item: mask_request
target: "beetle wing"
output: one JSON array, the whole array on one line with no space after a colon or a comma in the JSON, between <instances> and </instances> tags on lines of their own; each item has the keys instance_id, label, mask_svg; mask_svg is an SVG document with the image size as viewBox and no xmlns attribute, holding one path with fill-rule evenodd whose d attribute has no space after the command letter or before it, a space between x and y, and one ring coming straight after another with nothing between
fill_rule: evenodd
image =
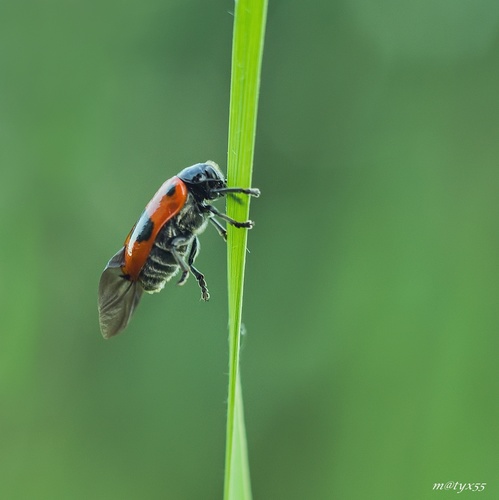
<instances>
[{"instance_id":1,"label":"beetle wing","mask_svg":"<svg viewBox=\"0 0 499 500\"><path fill-rule=\"evenodd\" d=\"M130 281L123 275L122 268L124 264L124 246L120 251L115 254L108 263L101 276L99 284L99 298L98 302L100 326L102 334L106 339L111 337L121 332L128 324L141 298L143 292L143 288L138 281Z\"/></svg>"}]
</instances>

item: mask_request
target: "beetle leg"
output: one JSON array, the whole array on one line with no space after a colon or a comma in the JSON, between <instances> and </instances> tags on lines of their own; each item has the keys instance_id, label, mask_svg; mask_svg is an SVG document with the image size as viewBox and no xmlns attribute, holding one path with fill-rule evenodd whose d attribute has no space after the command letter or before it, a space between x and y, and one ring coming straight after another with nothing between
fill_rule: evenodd
<instances>
[{"instance_id":1,"label":"beetle leg","mask_svg":"<svg viewBox=\"0 0 499 500\"><path fill-rule=\"evenodd\" d=\"M232 187L228 187L226 188L214 189L211 191L222 194L233 193L240 193L250 195L255 197L259 197L260 195L260 190L256 188L246 188Z\"/></svg>"},{"instance_id":2,"label":"beetle leg","mask_svg":"<svg viewBox=\"0 0 499 500\"><path fill-rule=\"evenodd\" d=\"M204 301L208 301L210 297L210 296L205 278L203 274L193 266L190 266L190 270L197 280L202 292L202 298Z\"/></svg>"},{"instance_id":3,"label":"beetle leg","mask_svg":"<svg viewBox=\"0 0 499 500\"><path fill-rule=\"evenodd\" d=\"M240 222L233 219L226 214L220 211L215 207L211 205L205 205L206 210L228 222L230 224L237 228L252 228L254 224L253 221L248 221Z\"/></svg>"},{"instance_id":4,"label":"beetle leg","mask_svg":"<svg viewBox=\"0 0 499 500\"><path fill-rule=\"evenodd\" d=\"M205 301L209 300L210 296L205 278L203 274L197 269L193 265L195 259L199 251L199 247L200 247L198 238L196 236L193 241L191 249L188 260L188 263L190 270L197 280L202 292L202 299Z\"/></svg>"},{"instance_id":5,"label":"beetle leg","mask_svg":"<svg viewBox=\"0 0 499 500\"><path fill-rule=\"evenodd\" d=\"M182 270L182 274L180 279L177 284L180 285L184 285L189 275L189 265L185 261L178 251L178 247L189 244L187 239L183 237L176 237L171 241L169 250L175 260L177 264ZM192 247L190 253L192 255Z\"/></svg>"},{"instance_id":6,"label":"beetle leg","mask_svg":"<svg viewBox=\"0 0 499 500\"><path fill-rule=\"evenodd\" d=\"M177 247L185 244L185 239L181 237L177 237L171 243L171 247L170 251L178 264L182 270L182 274L180 279L177 284L182 286L187 280L190 272L192 273L198 282L202 292L202 299L205 301L209 300L210 296L205 278L203 274L192 265L199 251L199 242L197 236L193 239L187 262L184 260L178 252Z\"/></svg>"},{"instance_id":7,"label":"beetle leg","mask_svg":"<svg viewBox=\"0 0 499 500\"><path fill-rule=\"evenodd\" d=\"M214 226L217 231L224 240L227 241L227 233L226 229L215 219L216 218L210 217L210 221Z\"/></svg>"},{"instance_id":8,"label":"beetle leg","mask_svg":"<svg viewBox=\"0 0 499 500\"><path fill-rule=\"evenodd\" d=\"M189 271L187 271L183 270L182 273L181 277L177 283L178 286L183 286L187 280L189 275Z\"/></svg>"}]
</instances>

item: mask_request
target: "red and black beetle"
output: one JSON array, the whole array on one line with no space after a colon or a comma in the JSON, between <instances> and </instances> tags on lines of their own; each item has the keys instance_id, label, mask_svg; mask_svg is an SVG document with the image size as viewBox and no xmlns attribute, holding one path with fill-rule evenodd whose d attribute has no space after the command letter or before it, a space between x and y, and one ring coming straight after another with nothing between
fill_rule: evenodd
<instances>
[{"instance_id":1,"label":"red and black beetle","mask_svg":"<svg viewBox=\"0 0 499 500\"><path fill-rule=\"evenodd\" d=\"M254 225L251 221L237 222L208 203L229 193L241 193L258 197L260 193L258 189L233 187L227 187L226 181L216 163L208 161L186 168L163 184L148 204L137 222L128 235L123 246L109 261L100 278L98 307L101 332L105 338L109 338L121 332L128 324L134 311L138 304L144 291L150 293L159 292L170 279L182 270L178 285L183 285L191 272L195 276L201 289L203 301L210 298L204 275L195 268L193 264L200 248L197 236L205 230L210 221L225 240L227 231L213 216L219 217L237 228L250 228Z\"/></svg>"}]
</instances>

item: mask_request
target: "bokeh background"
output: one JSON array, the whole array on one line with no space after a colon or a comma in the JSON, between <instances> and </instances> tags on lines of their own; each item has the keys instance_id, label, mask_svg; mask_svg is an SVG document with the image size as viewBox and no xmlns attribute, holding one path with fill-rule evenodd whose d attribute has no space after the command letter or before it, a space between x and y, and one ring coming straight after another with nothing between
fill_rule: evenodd
<instances>
[{"instance_id":1,"label":"bokeh background","mask_svg":"<svg viewBox=\"0 0 499 500\"><path fill-rule=\"evenodd\" d=\"M424 499L446 494L432 490L434 482L488 483L479 497L499 498L498 292L499 88L499 4L497 0L339 1L270 0L263 68L254 177L263 194L250 208L257 227L250 233L245 296L242 373L254 499ZM207 276L213 300L202 304L194 279L181 289L171 285L159 295L145 297L125 334L105 342L98 331L96 288L100 274L159 185L187 165L212 158L225 167L233 3L228 1L181 0L3 2L0 15L1 309L0 330L0 497L7 499L220 499L223 480L227 370L226 250L214 230L206 231L197 265Z\"/></svg>"}]
</instances>

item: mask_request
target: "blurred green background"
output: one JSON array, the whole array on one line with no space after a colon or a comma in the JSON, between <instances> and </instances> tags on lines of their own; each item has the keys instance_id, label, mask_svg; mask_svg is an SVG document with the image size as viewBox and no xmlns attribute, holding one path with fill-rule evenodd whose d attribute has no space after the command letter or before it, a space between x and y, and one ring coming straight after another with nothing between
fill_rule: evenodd
<instances>
[{"instance_id":1,"label":"blurred green background","mask_svg":"<svg viewBox=\"0 0 499 500\"><path fill-rule=\"evenodd\" d=\"M250 208L257 227L250 233L245 296L242 373L254 499L424 499L446 494L432 491L434 482L487 482L480 497L499 498L498 308L499 10L498 0L330 1L270 0L253 182L264 194ZM5 2L0 7L1 300L0 341L0 497L7 499L220 499L223 480L227 362L226 252L222 241L211 228L203 235L198 267L206 274L213 300L202 304L193 278L183 289L171 285L159 295L145 297L126 333L104 342L97 327L96 290L100 273L160 184L186 166L212 158L225 168L233 3L228 1L182 0Z\"/></svg>"}]
</instances>

